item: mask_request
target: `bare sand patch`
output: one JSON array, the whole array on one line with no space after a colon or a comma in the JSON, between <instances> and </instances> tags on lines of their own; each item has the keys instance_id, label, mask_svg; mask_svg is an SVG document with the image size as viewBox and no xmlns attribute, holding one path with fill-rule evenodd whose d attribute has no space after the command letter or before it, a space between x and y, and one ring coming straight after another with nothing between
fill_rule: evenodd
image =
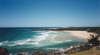
<instances>
[{"instance_id":1,"label":"bare sand patch","mask_svg":"<svg viewBox=\"0 0 100 55\"><path fill-rule=\"evenodd\" d=\"M65 31L68 32L72 35L79 38L89 39L90 37L90 33L89 33L86 31Z\"/></svg>"}]
</instances>

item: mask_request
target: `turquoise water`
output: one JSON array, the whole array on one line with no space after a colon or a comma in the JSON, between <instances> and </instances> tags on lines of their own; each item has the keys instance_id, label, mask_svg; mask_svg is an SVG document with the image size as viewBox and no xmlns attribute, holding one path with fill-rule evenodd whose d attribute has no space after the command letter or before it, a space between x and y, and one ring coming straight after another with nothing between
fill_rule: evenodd
<instances>
[{"instance_id":1,"label":"turquoise water","mask_svg":"<svg viewBox=\"0 0 100 55\"><path fill-rule=\"evenodd\" d=\"M30 51L38 49L42 49L55 48L68 48L68 47L76 45L81 43L85 41L82 39L77 38L72 36L71 34L70 36L70 33L62 31L63 32L59 31L38 31L40 30L36 31L35 29L35 32L32 28L28 29L30 28L27 29L27 28L22 29L24 28L19 29L21 28L17 29L16 28L12 29L8 29L4 28L6 29L0 29L0 47L3 47L8 48L11 52L14 51L12 52L25 51Z\"/></svg>"}]
</instances>

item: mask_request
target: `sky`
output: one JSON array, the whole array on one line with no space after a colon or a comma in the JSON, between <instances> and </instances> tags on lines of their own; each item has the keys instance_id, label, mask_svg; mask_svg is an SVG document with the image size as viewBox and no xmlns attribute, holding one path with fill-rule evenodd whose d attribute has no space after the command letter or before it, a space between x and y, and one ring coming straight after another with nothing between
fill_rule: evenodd
<instances>
[{"instance_id":1,"label":"sky","mask_svg":"<svg viewBox=\"0 0 100 55\"><path fill-rule=\"evenodd\" d=\"M0 27L67 27L74 26L72 27L79 26L100 26L100 0L0 0Z\"/></svg>"}]
</instances>

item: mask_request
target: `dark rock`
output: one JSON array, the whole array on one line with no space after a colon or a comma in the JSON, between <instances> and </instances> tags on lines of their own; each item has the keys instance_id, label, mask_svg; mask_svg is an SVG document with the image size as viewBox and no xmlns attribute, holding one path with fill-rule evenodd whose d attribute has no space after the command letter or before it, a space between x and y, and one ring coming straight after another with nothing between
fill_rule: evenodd
<instances>
[{"instance_id":1,"label":"dark rock","mask_svg":"<svg viewBox=\"0 0 100 55\"><path fill-rule=\"evenodd\" d=\"M5 48L0 47L0 55L9 55L9 53L7 49Z\"/></svg>"}]
</instances>

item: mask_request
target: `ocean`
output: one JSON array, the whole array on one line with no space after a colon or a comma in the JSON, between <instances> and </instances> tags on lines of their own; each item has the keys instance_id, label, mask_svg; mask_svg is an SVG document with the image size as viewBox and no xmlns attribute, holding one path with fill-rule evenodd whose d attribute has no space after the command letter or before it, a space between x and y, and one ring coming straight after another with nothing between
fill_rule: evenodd
<instances>
[{"instance_id":1,"label":"ocean","mask_svg":"<svg viewBox=\"0 0 100 55\"><path fill-rule=\"evenodd\" d=\"M38 28L34 27L36 28L0 28L0 47L2 47L6 48L12 53L24 51L28 51L30 52L40 50L54 49L57 48L69 48L71 46L77 45L82 43L86 40L79 38L77 38L73 36L68 32L64 31L48 31L44 29L51 29L49 28Z\"/></svg>"}]
</instances>

